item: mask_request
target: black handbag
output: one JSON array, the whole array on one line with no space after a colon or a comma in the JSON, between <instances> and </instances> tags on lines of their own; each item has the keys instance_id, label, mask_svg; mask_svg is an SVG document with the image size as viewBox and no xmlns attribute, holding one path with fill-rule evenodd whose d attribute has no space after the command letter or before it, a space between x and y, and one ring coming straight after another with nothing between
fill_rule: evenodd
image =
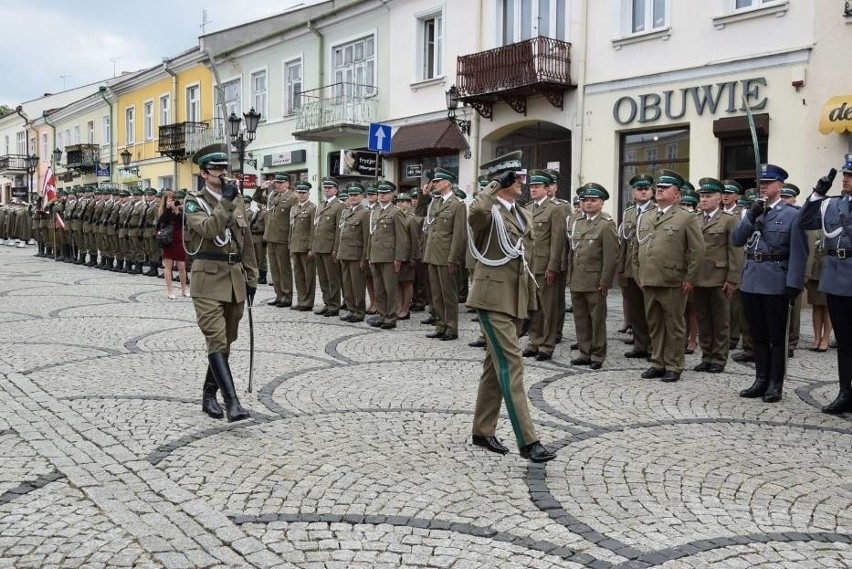
<instances>
[{"instance_id":1,"label":"black handbag","mask_svg":"<svg viewBox=\"0 0 852 569\"><path fill-rule=\"evenodd\" d=\"M173 242L174 236L174 224L169 224L157 230L155 238L160 248L164 248L168 246Z\"/></svg>"}]
</instances>

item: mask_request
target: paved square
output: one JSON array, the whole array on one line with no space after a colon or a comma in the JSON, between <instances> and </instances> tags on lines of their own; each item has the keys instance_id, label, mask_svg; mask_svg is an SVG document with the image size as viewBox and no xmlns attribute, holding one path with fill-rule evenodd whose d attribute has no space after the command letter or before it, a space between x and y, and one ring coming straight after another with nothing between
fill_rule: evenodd
<instances>
[{"instance_id":1,"label":"paved square","mask_svg":"<svg viewBox=\"0 0 852 569\"><path fill-rule=\"evenodd\" d=\"M501 458L469 444L470 424L483 351L466 346L478 329L466 314L458 342L428 340L416 314L393 332L268 306L272 287L260 288L254 314L256 343L255 392L247 395L248 332L245 320L231 361L243 404L252 411L253 420L230 425L200 413L200 393L207 360L190 299L167 300L162 279L112 273L33 257L34 249L2 247L0 254L0 567L342 567L727 568L852 567L852 416L824 416L817 408L837 394L835 353L810 353L810 312L803 313L802 344L791 362L783 402L773 405L737 397L738 390L750 384L752 368L732 362L719 376L688 371L676 385L638 378L646 363L622 358L619 294L610 297L609 358L598 373L568 365L572 320L552 362L527 361L526 382L542 441L560 453L555 461L533 466L513 452ZM508 418L501 419L499 436L512 442ZM701 360L697 353L687 357L687 371Z\"/></svg>"}]
</instances>

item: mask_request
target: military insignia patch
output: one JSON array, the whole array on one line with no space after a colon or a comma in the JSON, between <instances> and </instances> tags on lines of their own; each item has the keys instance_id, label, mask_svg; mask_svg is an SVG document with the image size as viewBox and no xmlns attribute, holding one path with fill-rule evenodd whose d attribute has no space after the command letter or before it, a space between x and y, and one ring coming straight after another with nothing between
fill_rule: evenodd
<instances>
[{"instance_id":1,"label":"military insignia patch","mask_svg":"<svg viewBox=\"0 0 852 569\"><path fill-rule=\"evenodd\" d=\"M187 201L185 204L185 209L186 213L190 214L198 212L200 209L198 204L194 201Z\"/></svg>"}]
</instances>

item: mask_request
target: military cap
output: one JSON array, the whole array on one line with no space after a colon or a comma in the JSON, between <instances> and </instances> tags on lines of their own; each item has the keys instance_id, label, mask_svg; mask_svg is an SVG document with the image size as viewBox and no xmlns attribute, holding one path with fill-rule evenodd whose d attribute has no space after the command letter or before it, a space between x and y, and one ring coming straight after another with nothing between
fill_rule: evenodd
<instances>
[{"instance_id":1,"label":"military cap","mask_svg":"<svg viewBox=\"0 0 852 569\"><path fill-rule=\"evenodd\" d=\"M699 202L699 196L696 192L691 190L687 190L682 193L681 199L681 203L684 203L693 205L697 205Z\"/></svg>"},{"instance_id":2,"label":"military cap","mask_svg":"<svg viewBox=\"0 0 852 569\"><path fill-rule=\"evenodd\" d=\"M489 180L488 176L482 175L477 178L477 183L479 188L484 188L489 184Z\"/></svg>"},{"instance_id":3,"label":"military cap","mask_svg":"<svg viewBox=\"0 0 852 569\"><path fill-rule=\"evenodd\" d=\"M494 176L506 171L516 171L522 169L522 151L515 151L500 156L490 161L481 164L479 168L485 171L487 175Z\"/></svg>"},{"instance_id":4,"label":"military cap","mask_svg":"<svg viewBox=\"0 0 852 569\"><path fill-rule=\"evenodd\" d=\"M273 180L275 182L289 182L291 179L289 174L287 173L276 173Z\"/></svg>"},{"instance_id":5,"label":"military cap","mask_svg":"<svg viewBox=\"0 0 852 569\"><path fill-rule=\"evenodd\" d=\"M304 193L309 191L312 187L311 183L305 180L301 180L296 182L295 186L298 193Z\"/></svg>"},{"instance_id":6,"label":"military cap","mask_svg":"<svg viewBox=\"0 0 852 569\"><path fill-rule=\"evenodd\" d=\"M445 169L438 167L436 167L432 176L432 181L446 180L452 183L456 183L456 176L451 172Z\"/></svg>"},{"instance_id":7,"label":"military cap","mask_svg":"<svg viewBox=\"0 0 852 569\"><path fill-rule=\"evenodd\" d=\"M743 191L742 185L735 180L730 179L726 179L722 181L724 185L723 193L734 193L742 195Z\"/></svg>"},{"instance_id":8,"label":"military cap","mask_svg":"<svg viewBox=\"0 0 852 569\"><path fill-rule=\"evenodd\" d=\"M347 191L349 196L356 195L360 195L364 193L364 187L359 183L355 182L348 185Z\"/></svg>"},{"instance_id":9,"label":"military cap","mask_svg":"<svg viewBox=\"0 0 852 569\"><path fill-rule=\"evenodd\" d=\"M158 191L156 195L159 197L163 197L170 190L163 188Z\"/></svg>"},{"instance_id":10,"label":"military cap","mask_svg":"<svg viewBox=\"0 0 852 569\"><path fill-rule=\"evenodd\" d=\"M684 180L684 182L680 189L681 193L685 193L690 192L695 193L696 191L694 186L688 180Z\"/></svg>"},{"instance_id":11,"label":"military cap","mask_svg":"<svg viewBox=\"0 0 852 569\"><path fill-rule=\"evenodd\" d=\"M392 192L396 190L396 186L391 181L383 180L378 183L377 189L378 193L387 193Z\"/></svg>"},{"instance_id":12,"label":"military cap","mask_svg":"<svg viewBox=\"0 0 852 569\"><path fill-rule=\"evenodd\" d=\"M546 170L534 169L529 171L527 181L529 185L536 184L550 185L553 180L549 173Z\"/></svg>"},{"instance_id":13,"label":"military cap","mask_svg":"<svg viewBox=\"0 0 852 569\"><path fill-rule=\"evenodd\" d=\"M788 176L788 173L782 168L776 165L767 163L761 165L760 181L779 181L784 182Z\"/></svg>"},{"instance_id":14,"label":"military cap","mask_svg":"<svg viewBox=\"0 0 852 569\"><path fill-rule=\"evenodd\" d=\"M844 159L844 163L842 167L842 173L852 173L852 153L850 153L845 155Z\"/></svg>"},{"instance_id":15,"label":"military cap","mask_svg":"<svg viewBox=\"0 0 852 569\"><path fill-rule=\"evenodd\" d=\"M396 201L406 201L411 202L411 197L408 193L402 192L396 196Z\"/></svg>"},{"instance_id":16,"label":"military cap","mask_svg":"<svg viewBox=\"0 0 852 569\"><path fill-rule=\"evenodd\" d=\"M609 199L609 195L606 189L598 183L591 182L581 186L578 190L578 195L580 199L595 198L599 198L603 200Z\"/></svg>"},{"instance_id":17,"label":"military cap","mask_svg":"<svg viewBox=\"0 0 852 569\"><path fill-rule=\"evenodd\" d=\"M663 169L658 172L655 184L663 187L676 186L681 189L685 181L683 177L678 173L672 170Z\"/></svg>"},{"instance_id":18,"label":"military cap","mask_svg":"<svg viewBox=\"0 0 852 569\"><path fill-rule=\"evenodd\" d=\"M453 188L453 192L455 196L462 200L466 199L467 195L464 191L457 187Z\"/></svg>"},{"instance_id":19,"label":"military cap","mask_svg":"<svg viewBox=\"0 0 852 569\"><path fill-rule=\"evenodd\" d=\"M252 199L250 196L246 195L244 195L243 198L244 203L248 204L251 203Z\"/></svg>"},{"instance_id":20,"label":"military cap","mask_svg":"<svg viewBox=\"0 0 852 569\"><path fill-rule=\"evenodd\" d=\"M758 191L754 188L749 188L744 194L745 200L748 205L752 204L756 200L758 196Z\"/></svg>"},{"instance_id":21,"label":"military cap","mask_svg":"<svg viewBox=\"0 0 852 569\"><path fill-rule=\"evenodd\" d=\"M377 187L371 184L365 187L365 193L369 195L372 194L377 194L378 192Z\"/></svg>"},{"instance_id":22,"label":"military cap","mask_svg":"<svg viewBox=\"0 0 852 569\"><path fill-rule=\"evenodd\" d=\"M134 196L140 196L144 195L144 193L142 189L138 188L133 190L132 190L131 194Z\"/></svg>"},{"instance_id":23,"label":"military cap","mask_svg":"<svg viewBox=\"0 0 852 569\"><path fill-rule=\"evenodd\" d=\"M789 183L785 183L782 188L780 192L781 196L788 197L797 197L800 193L800 189L796 185Z\"/></svg>"},{"instance_id":24,"label":"military cap","mask_svg":"<svg viewBox=\"0 0 852 569\"><path fill-rule=\"evenodd\" d=\"M559 170L553 169L546 169L548 170L544 170L547 172L551 179L551 184L554 184L558 182L561 176Z\"/></svg>"},{"instance_id":25,"label":"military cap","mask_svg":"<svg viewBox=\"0 0 852 569\"><path fill-rule=\"evenodd\" d=\"M653 177L646 173L639 173L631 178L628 183L633 188L649 188L654 185L654 181Z\"/></svg>"},{"instance_id":26,"label":"military cap","mask_svg":"<svg viewBox=\"0 0 852 569\"><path fill-rule=\"evenodd\" d=\"M175 192L175 197L179 199L183 199L186 198L187 194L188 193L184 190L182 189Z\"/></svg>"},{"instance_id":27,"label":"military cap","mask_svg":"<svg viewBox=\"0 0 852 569\"><path fill-rule=\"evenodd\" d=\"M152 196L157 195L158 192L156 188L152 187L150 187L145 189L143 193L148 196Z\"/></svg>"},{"instance_id":28,"label":"military cap","mask_svg":"<svg viewBox=\"0 0 852 569\"><path fill-rule=\"evenodd\" d=\"M416 199L420 197L421 196L421 192L418 188L414 188L410 193L412 199Z\"/></svg>"},{"instance_id":29,"label":"military cap","mask_svg":"<svg viewBox=\"0 0 852 569\"><path fill-rule=\"evenodd\" d=\"M343 200L343 199L347 199L349 195L349 191L348 188L344 187L343 188L339 188L336 194L336 198Z\"/></svg>"},{"instance_id":30,"label":"military cap","mask_svg":"<svg viewBox=\"0 0 852 569\"><path fill-rule=\"evenodd\" d=\"M121 197L128 197L130 196L130 192L126 190L119 190L118 194L120 198Z\"/></svg>"},{"instance_id":31,"label":"military cap","mask_svg":"<svg viewBox=\"0 0 852 569\"><path fill-rule=\"evenodd\" d=\"M324 187L332 187L336 188L340 186L338 180L331 176L327 176L322 179L321 185Z\"/></svg>"},{"instance_id":32,"label":"military cap","mask_svg":"<svg viewBox=\"0 0 852 569\"><path fill-rule=\"evenodd\" d=\"M206 146L195 152L192 157L192 162L202 168L206 168L211 166L228 167L229 165L225 144L219 143L215 143Z\"/></svg>"},{"instance_id":33,"label":"military cap","mask_svg":"<svg viewBox=\"0 0 852 569\"><path fill-rule=\"evenodd\" d=\"M706 177L699 180L699 186L698 193L722 193L725 189L725 184L717 179L710 177Z\"/></svg>"}]
</instances>

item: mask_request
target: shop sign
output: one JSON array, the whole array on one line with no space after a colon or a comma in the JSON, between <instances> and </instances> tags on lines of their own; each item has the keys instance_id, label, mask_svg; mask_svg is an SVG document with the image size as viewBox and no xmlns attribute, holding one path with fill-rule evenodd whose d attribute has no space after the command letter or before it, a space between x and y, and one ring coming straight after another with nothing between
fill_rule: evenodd
<instances>
[{"instance_id":1,"label":"shop sign","mask_svg":"<svg viewBox=\"0 0 852 569\"><path fill-rule=\"evenodd\" d=\"M242 185L243 189L252 190L256 189L257 185L257 176L253 174L245 174L241 176L237 174L237 179L242 178Z\"/></svg>"},{"instance_id":2,"label":"shop sign","mask_svg":"<svg viewBox=\"0 0 852 569\"><path fill-rule=\"evenodd\" d=\"M97 164L96 166L95 175L98 177L110 177L110 164Z\"/></svg>"},{"instance_id":3,"label":"shop sign","mask_svg":"<svg viewBox=\"0 0 852 569\"><path fill-rule=\"evenodd\" d=\"M303 148L302 150L289 151L267 155L264 156L264 166L267 167L284 166L294 164L304 163L306 160L306 152Z\"/></svg>"},{"instance_id":4,"label":"shop sign","mask_svg":"<svg viewBox=\"0 0 852 569\"><path fill-rule=\"evenodd\" d=\"M422 174L422 164L410 164L406 165L405 172L405 178L420 178Z\"/></svg>"},{"instance_id":5,"label":"shop sign","mask_svg":"<svg viewBox=\"0 0 852 569\"><path fill-rule=\"evenodd\" d=\"M99 182L97 186L100 189L118 190L122 187L119 183L107 182Z\"/></svg>"},{"instance_id":6,"label":"shop sign","mask_svg":"<svg viewBox=\"0 0 852 569\"><path fill-rule=\"evenodd\" d=\"M762 96L760 88L768 86L765 76L737 81L730 81L684 88L677 90L665 90L660 93L644 93L635 97L625 96L618 98L613 107L613 117L619 125L628 125L635 122L644 124L652 123L664 117L671 120L680 120L686 115L688 107L692 108L697 115L702 116L706 111L713 115L722 112L731 114L746 111L745 100L752 111L764 109L769 99Z\"/></svg>"},{"instance_id":7,"label":"shop sign","mask_svg":"<svg viewBox=\"0 0 852 569\"><path fill-rule=\"evenodd\" d=\"M847 132L852 132L852 94L832 97L828 101L824 106L820 119L819 127L819 131L824 134L828 134L832 132L840 134Z\"/></svg>"},{"instance_id":8,"label":"shop sign","mask_svg":"<svg viewBox=\"0 0 852 569\"><path fill-rule=\"evenodd\" d=\"M11 187L11 197L16 199L23 200L28 200L28 187Z\"/></svg>"},{"instance_id":9,"label":"shop sign","mask_svg":"<svg viewBox=\"0 0 852 569\"><path fill-rule=\"evenodd\" d=\"M376 152L348 150L341 150L340 154L338 175L343 176L361 176L375 178L381 176L381 168L379 155Z\"/></svg>"}]
</instances>

